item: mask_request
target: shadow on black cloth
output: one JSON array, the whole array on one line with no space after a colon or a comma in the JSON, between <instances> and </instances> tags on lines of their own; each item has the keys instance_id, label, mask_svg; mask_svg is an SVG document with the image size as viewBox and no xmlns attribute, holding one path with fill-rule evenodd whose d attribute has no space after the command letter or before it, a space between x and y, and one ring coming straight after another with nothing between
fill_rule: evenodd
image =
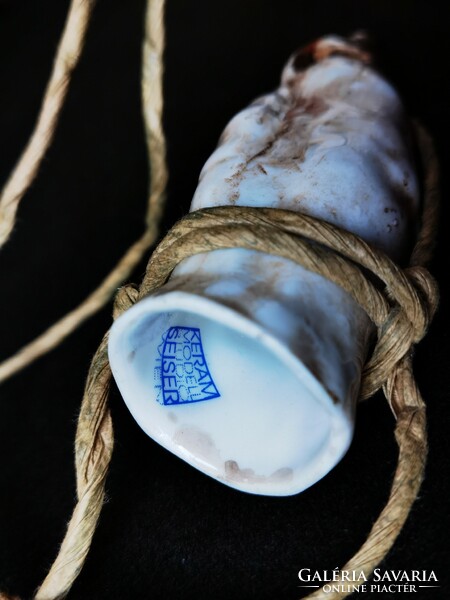
<instances>
[{"instance_id":1,"label":"shadow on black cloth","mask_svg":"<svg viewBox=\"0 0 450 600\"><path fill-rule=\"evenodd\" d=\"M304 594L296 575L301 568L329 570L342 565L362 543L387 498L397 456L393 433L393 418L381 395L360 406L354 443L344 460L326 478L299 496L276 499L242 494L211 480L162 449L138 428L115 389L111 395L116 444L107 486L108 496L86 565L69 595L70 600L231 598L293 600ZM74 78L55 138L38 177L22 203L14 236L0 254L0 327L1 357L8 356L79 302L90 292L143 229L148 173L140 107L140 52L144 2L98 1L84 56ZM448 192L449 83L445 59L450 56L448 20L443 10L422 1L321 2L252 0L220 2L169 0L165 123L168 140L171 179L164 229L187 211L200 170L228 119L251 99L275 87L285 58L298 46L329 32L345 34L362 27L370 30L379 49L379 64L401 93L412 115L418 116L435 137L443 168L443 198ZM90 359L110 321L110 305L53 352L1 387L0 456L0 589L29 598L47 572L63 536L75 497L72 449L78 408ZM416 376L429 407L430 456L425 481L411 516L382 569L435 571L440 587L416 593L414 598L448 598L450 461L448 447L449 401L449 304L446 267L450 241L445 229L450 217L444 202L440 238L432 270L442 285L442 305L430 332L415 353ZM32 130L69 2L34 0L20 3L3 0L0 4L1 105L1 177L4 182ZM132 280L139 281L146 264L141 263Z\"/></svg>"}]
</instances>

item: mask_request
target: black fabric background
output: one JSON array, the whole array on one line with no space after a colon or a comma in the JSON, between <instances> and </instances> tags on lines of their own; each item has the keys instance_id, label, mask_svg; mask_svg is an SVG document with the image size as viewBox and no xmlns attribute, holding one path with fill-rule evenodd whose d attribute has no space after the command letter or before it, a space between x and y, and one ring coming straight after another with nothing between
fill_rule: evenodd
<instances>
[{"instance_id":1,"label":"black fabric background","mask_svg":"<svg viewBox=\"0 0 450 600\"><path fill-rule=\"evenodd\" d=\"M442 587L413 596L433 600L449 598L449 391L449 306L447 272L450 238L448 234L449 92L447 65L450 33L443 4L421 1L347 1L229 0L225 2L169 0L167 16L166 127L171 178L164 230L187 211L201 166L210 154L226 121L250 100L276 86L283 62L295 48L326 32L347 33L364 26L372 33L378 50L379 64L400 91L411 114L421 118L435 137L443 168L443 207L439 242L432 270L442 285L442 305L430 332L415 353L416 375L429 407L430 453L425 482L408 521L383 568L434 570ZM332 569L343 564L361 544L387 498L397 455L393 434L394 420L381 395L359 407L355 440L343 461L323 480L301 495L285 498L256 497L234 491L201 474L157 445L138 428L115 389L111 395L116 444L107 484L108 495L86 564L70 593L69 600L132 599L294 599L302 596L297 575L299 568ZM140 55L144 1L98 0L84 54L74 77L55 137L37 179L21 204L14 236L0 254L0 353L5 358L85 298L143 229L148 176L140 103ZM0 588L29 599L55 557L75 500L72 448L78 408L90 359L111 321L109 305L54 351L0 388ZM0 1L1 110L0 114L1 180L5 181L33 128L68 6L67 0ZM140 281L145 262L134 272L133 281Z\"/></svg>"}]
</instances>

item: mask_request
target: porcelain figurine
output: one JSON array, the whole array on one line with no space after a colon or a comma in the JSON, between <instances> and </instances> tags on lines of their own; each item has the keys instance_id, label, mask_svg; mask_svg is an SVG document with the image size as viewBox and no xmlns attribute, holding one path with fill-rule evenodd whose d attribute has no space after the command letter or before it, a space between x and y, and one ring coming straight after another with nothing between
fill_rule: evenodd
<instances>
[{"instance_id":1,"label":"porcelain figurine","mask_svg":"<svg viewBox=\"0 0 450 600\"><path fill-rule=\"evenodd\" d=\"M147 434L185 461L225 484L247 492L270 495L296 494L318 481L336 465L350 445L362 368L374 328L365 313L342 288L286 259L244 249L217 250L188 258L178 265L166 285L122 315L112 327L109 346L110 363L119 388L134 418ZM279 89L260 98L229 121L218 146L202 170L190 210L228 204L289 209L318 217L355 233L400 262L405 256L416 232L420 188L415 174L407 119L396 91L371 65L371 58L357 37L346 40L330 35L293 54L283 71Z\"/></svg>"}]
</instances>

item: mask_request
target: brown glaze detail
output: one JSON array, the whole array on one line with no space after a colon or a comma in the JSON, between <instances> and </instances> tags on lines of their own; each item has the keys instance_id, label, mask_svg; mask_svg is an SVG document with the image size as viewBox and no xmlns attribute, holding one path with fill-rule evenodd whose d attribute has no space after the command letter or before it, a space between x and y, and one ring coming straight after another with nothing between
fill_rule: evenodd
<instances>
[{"instance_id":1,"label":"brown glaze detail","mask_svg":"<svg viewBox=\"0 0 450 600\"><path fill-rule=\"evenodd\" d=\"M257 153L248 159L246 163L246 166L255 159L259 157L263 156L268 153L274 144L285 131L288 128L284 127L282 132L278 132L276 136L271 140Z\"/></svg>"},{"instance_id":2,"label":"brown glaze detail","mask_svg":"<svg viewBox=\"0 0 450 600\"><path fill-rule=\"evenodd\" d=\"M173 443L189 452L192 456L207 462L213 469L221 463L220 455L211 436L200 429L190 425L185 426L181 426L174 434L172 438Z\"/></svg>"},{"instance_id":3,"label":"brown glaze detail","mask_svg":"<svg viewBox=\"0 0 450 600\"><path fill-rule=\"evenodd\" d=\"M297 195L293 198L293 202L299 204L306 200L307 200L308 196L306 194L302 193Z\"/></svg>"},{"instance_id":4,"label":"brown glaze detail","mask_svg":"<svg viewBox=\"0 0 450 600\"><path fill-rule=\"evenodd\" d=\"M343 57L356 59L361 60L358 55L357 57L354 52L348 52L347 49L335 49L326 54L325 58L336 57Z\"/></svg>"},{"instance_id":5,"label":"brown glaze detail","mask_svg":"<svg viewBox=\"0 0 450 600\"><path fill-rule=\"evenodd\" d=\"M261 172L266 175L267 175L267 171L266 170L263 166L263 165L259 163L258 162L257 167L259 170Z\"/></svg>"},{"instance_id":6,"label":"brown glaze detail","mask_svg":"<svg viewBox=\"0 0 450 600\"><path fill-rule=\"evenodd\" d=\"M312 347L307 356L303 357L303 361L306 367L317 381L323 385L322 368L320 361L318 361L314 355Z\"/></svg>"},{"instance_id":7,"label":"brown glaze detail","mask_svg":"<svg viewBox=\"0 0 450 600\"><path fill-rule=\"evenodd\" d=\"M258 158L267 154L278 139L284 135L289 128L289 123L284 121L276 134L262 149L238 165L236 171L229 177L224 180L229 183L232 188L236 189L242 181L245 171L251 162ZM230 198L231 203L233 203L233 196L237 193L240 193L236 191ZM239 195L234 198L234 203L238 199Z\"/></svg>"},{"instance_id":8,"label":"brown glaze detail","mask_svg":"<svg viewBox=\"0 0 450 600\"><path fill-rule=\"evenodd\" d=\"M332 400L333 404L337 405L338 403L339 405L340 401L338 397L334 392L327 388L326 389L325 387L326 391Z\"/></svg>"},{"instance_id":9,"label":"brown glaze detail","mask_svg":"<svg viewBox=\"0 0 450 600\"><path fill-rule=\"evenodd\" d=\"M229 197L229 199L230 203L234 205L238 200L240 196L240 192L237 190L235 190ZM237 182L236 185L239 185Z\"/></svg>"},{"instance_id":10,"label":"brown glaze detail","mask_svg":"<svg viewBox=\"0 0 450 600\"><path fill-rule=\"evenodd\" d=\"M291 75L286 77L284 84L289 88L294 88L301 80L306 75L306 71L320 61L336 56L344 57L358 61L364 65L373 64L372 52L370 53L368 36L363 32L357 32L347 39L339 38L320 38L313 42L297 50L293 55L289 64L291 71Z\"/></svg>"},{"instance_id":11,"label":"brown glaze detail","mask_svg":"<svg viewBox=\"0 0 450 600\"><path fill-rule=\"evenodd\" d=\"M288 467L278 469L275 472L268 476L256 475L253 469L241 469L236 461L232 460L227 460L224 465L225 469L225 475L228 480L237 483L249 482L252 483L268 483L277 481L282 482L292 480L293 476L293 469Z\"/></svg>"},{"instance_id":12,"label":"brown glaze detail","mask_svg":"<svg viewBox=\"0 0 450 600\"><path fill-rule=\"evenodd\" d=\"M229 177L224 180L231 185L229 186L234 190L229 197L230 204L235 205L240 196L240 192L239 192L238 188L243 178L245 170L248 164L248 161L241 163L237 166L237 170Z\"/></svg>"},{"instance_id":13,"label":"brown glaze detail","mask_svg":"<svg viewBox=\"0 0 450 600\"><path fill-rule=\"evenodd\" d=\"M281 107L277 110L271 109L271 118L275 117L280 119L278 128L273 136L260 150L237 165L234 172L224 180L231 188L228 198L230 204L235 205L240 197L239 188L251 163L257 173L267 174L265 163L284 164L286 157L271 155L274 145L280 140L293 140L299 138L299 125L296 121L296 117L316 118L329 110L329 104L318 95L309 97L299 96L294 93L289 99L283 98L283 104L290 104L290 108L282 116L283 111ZM296 155L287 159L291 168L300 169L299 165L305 160L306 153L310 146L307 132L305 132L302 144L298 144ZM264 106L262 120L268 113L270 106ZM314 48L314 44L307 47L309 53ZM262 157L266 158L260 162L255 160ZM280 195L279 200L285 200ZM294 78L298 81L301 76ZM285 164L286 169L289 166Z\"/></svg>"},{"instance_id":14,"label":"brown glaze detail","mask_svg":"<svg viewBox=\"0 0 450 600\"><path fill-rule=\"evenodd\" d=\"M299 49L296 53L293 58L292 65L293 69L298 72L300 71L304 71L315 63L315 48L316 42L312 43Z\"/></svg>"},{"instance_id":15,"label":"brown glaze detail","mask_svg":"<svg viewBox=\"0 0 450 600\"><path fill-rule=\"evenodd\" d=\"M302 114L308 114L315 117L320 115L328 110L329 106L323 99L318 96L313 96L308 98L302 97L297 97L295 104L286 114L285 119L290 120Z\"/></svg>"},{"instance_id":16,"label":"brown glaze detail","mask_svg":"<svg viewBox=\"0 0 450 600\"><path fill-rule=\"evenodd\" d=\"M321 41L319 40L316 44L316 48L314 57L317 62L333 56L341 56L360 61L365 64L369 64L371 62L372 58L370 53L363 50L358 46L349 42L341 41L343 42L325 41L326 40Z\"/></svg>"},{"instance_id":17,"label":"brown glaze detail","mask_svg":"<svg viewBox=\"0 0 450 600\"><path fill-rule=\"evenodd\" d=\"M306 145L300 150L302 151L298 154L292 157L292 161L296 162L294 163L302 162L305 160L306 152L307 149Z\"/></svg>"}]
</instances>

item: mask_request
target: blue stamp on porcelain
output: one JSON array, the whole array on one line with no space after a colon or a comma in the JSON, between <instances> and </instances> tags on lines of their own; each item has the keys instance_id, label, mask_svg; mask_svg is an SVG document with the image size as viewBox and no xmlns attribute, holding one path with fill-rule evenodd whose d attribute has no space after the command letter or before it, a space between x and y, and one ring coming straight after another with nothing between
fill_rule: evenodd
<instances>
[{"instance_id":1,"label":"blue stamp on porcelain","mask_svg":"<svg viewBox=\"0 0 450 600\"><path fill-rule=\"evenodd\" d=\"M179 326L169 328L163 335L158 350L158 356L154 370L155 388L157 392L157 400L160 404L172 406L210 400L221 396L213 380L208 367L204 352L199 328Z\"/></svg>"}]
</instances>

